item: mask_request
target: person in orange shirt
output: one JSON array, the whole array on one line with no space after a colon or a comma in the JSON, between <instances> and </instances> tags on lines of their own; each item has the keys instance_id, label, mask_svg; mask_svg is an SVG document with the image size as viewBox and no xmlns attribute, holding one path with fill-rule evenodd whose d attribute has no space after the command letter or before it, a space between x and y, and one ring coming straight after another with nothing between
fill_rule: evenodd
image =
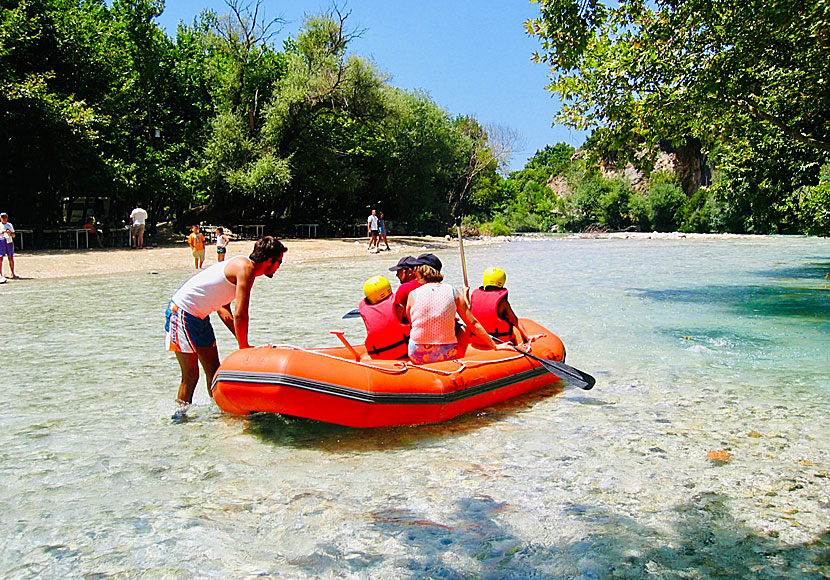
<instances>
[{"instance_id":1,"label":"person in orange shirt","mask_svg":"<svg viewBox=\"0 0 830 580\"><path fill-rule=\"evenodd\" d=\"M194 258L194 265L196 269L201 269L205 259L205 239L202 233L201 233L198 225L192 225L192 232L188 237L188 243L191 247Z\"/></svg>"},{"instance_id":2,"label":"person in orange shirt","mask_svg":"<svg viewBox=\"0 0 830 580\"><path fill-rule=\"evenodd\" d=\"M89 216L87 220L82 229L88 229L90 233L95 235L96 237L99 248L103 248L103 233L96 228L94 217Z\"/></svg>"}]
</instances>

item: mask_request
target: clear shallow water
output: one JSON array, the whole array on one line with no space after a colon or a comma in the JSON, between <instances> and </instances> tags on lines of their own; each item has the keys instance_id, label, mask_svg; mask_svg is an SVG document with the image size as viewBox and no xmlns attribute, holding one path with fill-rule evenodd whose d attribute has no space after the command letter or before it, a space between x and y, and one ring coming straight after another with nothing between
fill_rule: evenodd
<instances>
[{"instance_id":1,"label":"clear shallow water","mask_svg":"<svg viewBox=\"0 0 830 580\"><path fill-rule=\"evenodd\" d=\"M277 416L233 417L217 409L200 383L191 422L175 426L168 421L179 377L173 356L163 351L162 316L168 298L190 271L12 283L0 287L0 315L8 341L2 345L3 412L0 416L0 578L239 578L265 576L292 578L819 578L830 574L830 345L830 295L824 275L830 270L830 241L797 237L727 240L554 240L466 248L471 281L477 282L485 266L505 267L514 309L559 333L568 348L568 362L599 378L593 392L555 387L441 425L362 431ZM291 263L290 256L273 280L258 279L253 295L252 343L338 344L327 330L342 328L355 343L364 337L360 321L340 318L358 302L363 280L396 262L382 254L355 261ZM441 252L449 282L460 282L460 265L454 252ZM230 353L235 341L216 320L220 354ZM732 456L728 463L707 460L707 451L726 449Z\"/></svg>"}]
</instances>

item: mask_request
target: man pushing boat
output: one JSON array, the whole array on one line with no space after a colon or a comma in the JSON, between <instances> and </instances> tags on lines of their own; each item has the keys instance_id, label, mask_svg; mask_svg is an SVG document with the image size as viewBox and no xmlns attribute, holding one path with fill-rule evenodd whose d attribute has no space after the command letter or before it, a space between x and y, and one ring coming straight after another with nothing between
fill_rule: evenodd
<instances>
[{"instance_id":1,"label":"man pushing boat","mask_svg":"<svg viewBox=\"0 0 830 580\"><path fill-rule=\"evenodd\" d=\"M210 314L215 311L236 338L240 349L251 348L248 342L249 308L251 290L256 278L262 275L272 277L281 264L286 248L278 239L265 235L257 241L249 257L239 256L213 265L192 277L172 296L166 312L165 335L166 349L175 352L181 371L182 377L177 396L177 407L172 419L177 422L184 420L199 378L199 362L204 369L209 393L211 383L220 364L214 331L210 322ZM230 304L235 301L233 311Z\"/></svg>"}]
</instances>

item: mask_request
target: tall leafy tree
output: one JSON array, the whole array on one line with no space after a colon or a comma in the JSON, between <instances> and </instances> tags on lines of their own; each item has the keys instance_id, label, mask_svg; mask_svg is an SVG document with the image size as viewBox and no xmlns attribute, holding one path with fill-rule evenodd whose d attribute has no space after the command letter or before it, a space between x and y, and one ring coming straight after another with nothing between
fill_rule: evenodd
<instances>
[{"instance_id":1,"label":"tall leafy tree","mask_svg":"<svg viewBox=\"0 0 830 580\"><path fill-rule=\"evenodd\" d=\"M552 66L551 88L564 102L557 119L578 128L600 127L603 139L618 149L629 151L667 139L683 144L688 138L711 142L723 139L737 125L744 125L751 119L761 121L787 138L817 150L830 151L830 43L830 5L823 0L800 0L796 2L764 2L733 0L623 0L613 6L599 0L539 0L541 16L526 23L528 33L539 38L543 49L534 56Z\"/></svg>"}]
</instances>

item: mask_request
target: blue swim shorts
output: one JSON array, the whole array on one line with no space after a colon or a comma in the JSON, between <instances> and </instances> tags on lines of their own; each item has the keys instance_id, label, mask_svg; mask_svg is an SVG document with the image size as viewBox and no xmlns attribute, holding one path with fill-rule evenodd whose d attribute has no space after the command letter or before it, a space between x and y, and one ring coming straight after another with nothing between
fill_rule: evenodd
<instances>
[{"instance_id":1,"label":"blue swim shorts","mask_svg":"<svg viewBox=\"0 0 830 580\"><path fill-rule=\"evenodd\" d=\"M203 348L215 346L216 340L209 316L203 319L198 318L184 311L171 301L166 309L165 337L166 349L174 352L191 353L196 353L198 348Z\"/></svg>"},{"instance_id":2,"label":"blue swim shorts","mask_svg":"<svg viewBox=\"0 0 830 580\"><path fill-rule=\"evenodd\" d=\"M14 242L8 242L4 237L0 237L0 257L6 257L4 256L13 257L14 255Z\"/></svg>"}]
</instances>

